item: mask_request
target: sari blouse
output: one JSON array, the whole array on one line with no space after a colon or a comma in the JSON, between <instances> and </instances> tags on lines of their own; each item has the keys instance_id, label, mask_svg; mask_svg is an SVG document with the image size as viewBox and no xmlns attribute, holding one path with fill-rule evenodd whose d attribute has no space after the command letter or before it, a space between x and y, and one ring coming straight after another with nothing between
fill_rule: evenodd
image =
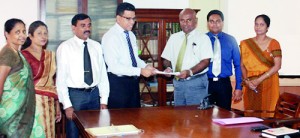
<instances>
[{"instance_id":1,"label":"sari blouse","mask_svg":"<svg viewBox=\"0 0 300 138\"><path fill-rule=\"evenodd\" d=\"M23 50L22 53L30 65L33 73L33 77L36 94L52 97L56 100L58 99L54 78L55 76L56 70L55 53L51 51L45 50L42 51L42 54L40 60L36 59L29 51Z\"/></svg>"}]
</instances>

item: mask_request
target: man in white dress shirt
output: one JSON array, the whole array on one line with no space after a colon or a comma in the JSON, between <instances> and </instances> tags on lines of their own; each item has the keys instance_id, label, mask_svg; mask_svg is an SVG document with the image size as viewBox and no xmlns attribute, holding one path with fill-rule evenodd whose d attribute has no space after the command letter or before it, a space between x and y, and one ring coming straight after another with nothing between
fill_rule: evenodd
<instances>
[{"instance_id":1,"label":"man in white dress shirt","mask_svg":"<svg viewBox=\"0 0 300 138\"><path fill-rule=\"evenodd\" d=\"M161 57L165 59L164 62L165 72L180 72L180 75L176 76L173 82L175 88L174 93L174 100L175 106L192 105L199 105L202 100L207 96L208 92L207 93L208 85L208 81L206 73L208 71L208 67L210 60L213 56L212 47L210 40L208 36L199 32L196 28L197 24L196 12L191 9L185 9L180 12L179 16L180 26L182 31L171 35L161 56Z\"/></svg>"},{"instance_id":2,"label":"man in white dress shirt","mask_svg":"<svg viewBox=\"0 0 300 138\"><path fill-rule=\"evenodd\" d=\"M132 4L128 3L122 3L118 5L116 13L116 24L105 33L102 39L102 43L105 61L107 65L108 76L110 85L110 93L108 101L108 109L117 108L139 108L140 106L139 79L140 74L146 77L154 74L155 68L147 64L138 57L138 48L136 44L136 39L135 35L131 31L136 19L135 12L135 8Z\"/></svg>"},{"instance_id":3,"label":"man in white dress shirt","mask_svg":"<svg viewBox=\"0 0 300 138\"><path fill-rule=\"evenodd\" d=\"M65 41L58 47L57 52L57 75L56 82L59 101L63 104L66 116L68 120L67 123L67 137L78 138L78 130L75 124L72 120L74 111L83 110L89 110L106 109L109 93L109 84L106 69L105 63L103 57L101 46L98 42L90 39L89 38L91 31L91 20L89 16L85 14L78 14L73 17L72 22L72 30L75 35L71 38ZM88 61L85 60L86 55L90 55L87 58ZM86 76L86 73L91 73L90 76ZM90 65L86 68L87 61Z\"/></svg>"}]
</instances>

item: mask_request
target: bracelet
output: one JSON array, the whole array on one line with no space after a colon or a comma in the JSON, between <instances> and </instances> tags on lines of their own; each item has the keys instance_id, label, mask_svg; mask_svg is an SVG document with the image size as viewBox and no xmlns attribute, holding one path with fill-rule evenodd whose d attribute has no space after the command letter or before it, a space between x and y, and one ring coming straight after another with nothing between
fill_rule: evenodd
<instances>
[{"instance_id":1,"label":"bracelet","mask_svg":"<svg viewBox=\"0 0 300 138\"><path fill-rule=\"evenodd\" d=\"M266 74L267 78L271 76L270 75L267 71L265 74Z\"/></svg>"},{"instance_id":2,"label":"bracelet","mask_svg":"<svg viewBox=\"0 0 300 138\"><path fill-rule=\"evenodd\" d=\"M251 80L248 78L246 78L242 80L245 81L243 82Z\"/></svg>"},{"instance_id":3,"label":"bracelet","mask_svg":"<svg viewBox=\"0 0 300 138\"><path fill-rule=\"evenodd\" d=\"M193 73L191 69L189 70L190 76L193 76Z\"/></svg>"}]
</instances>

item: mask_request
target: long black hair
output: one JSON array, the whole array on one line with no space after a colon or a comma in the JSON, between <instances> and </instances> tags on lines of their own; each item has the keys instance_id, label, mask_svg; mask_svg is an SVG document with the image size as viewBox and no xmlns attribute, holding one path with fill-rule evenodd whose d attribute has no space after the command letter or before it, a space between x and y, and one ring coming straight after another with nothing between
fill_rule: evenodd
<instances>
[{"instance_id":1,"label":"long black hair","mask_svg":"<svg viewBox=\"0 0 300 138\"><path fill-rule=\"evenodd\" d=\"M42 26L46 27L47 31L48 30L47 26L44 22L40 21L34 21L34 22L30 24L28 31L28 35L29 34L32 36L34 36L34 33L38 27ZM30 36L28 36L24 44L22 45L21 50L28 48L31 44L32 43L30 38L28 37Z\"/></svg>"}]
</instances>

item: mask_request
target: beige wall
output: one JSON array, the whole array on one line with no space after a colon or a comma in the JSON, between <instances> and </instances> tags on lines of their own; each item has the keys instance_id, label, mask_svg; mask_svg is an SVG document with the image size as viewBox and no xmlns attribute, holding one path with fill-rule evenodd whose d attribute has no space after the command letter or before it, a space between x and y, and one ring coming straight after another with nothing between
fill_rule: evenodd
<instances>
[{"instance_id":1,"label":"beige wall","mask_svg":"<svg viewBox=\"0 0 300 138\"><path fill-rule=\"evenodd\" d=\"M207 26L207 21L206 17L209 11L215 9L220 9L220 4L219 0L189 0L189 7L193 9L199 9L201 10L197 13L198 21L198 28L201 32L205 32L204 33L208 31Z\"/></svg>"},{"instance_id":2,"label":"beige wall","mask_svg":"<svg viewBox=\"0 0 300 138\"><path fill-rule=\"evenodd\" d=\"M7 20L11 18L18 18L23 20L28 28L28 27L30 24L31 23L39 18L39 0L10 0L6 1L0 1L2 2L0 6L0 50L6 43L6 41L4 35L4 24L6 21Z\"/></svg>"}]
</instances>

